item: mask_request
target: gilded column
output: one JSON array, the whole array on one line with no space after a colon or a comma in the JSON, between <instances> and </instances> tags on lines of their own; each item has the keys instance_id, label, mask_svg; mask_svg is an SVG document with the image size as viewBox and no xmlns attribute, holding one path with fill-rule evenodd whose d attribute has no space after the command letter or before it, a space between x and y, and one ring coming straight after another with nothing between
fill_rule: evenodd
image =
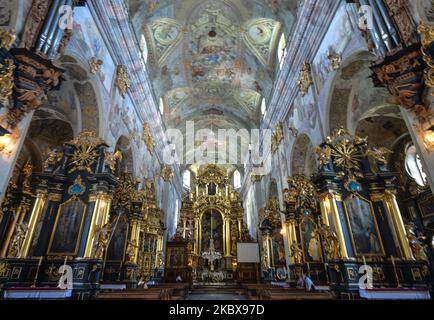
<instances>
[{"instance_id":1,"label":"gilded column","mask_svg":"<svg viewBox=\"0 0 434 320\"><path fill-rule=\"evenodd\" d=\"M201 240L200 242L202 230L201 226L201 222L200 217L195 217L195 223L196 227L195 234L195 246L196 254L199 255L200 255L201 249Z\"/></svg>"},{"instance_id":2,"label":"gilded column","mask_svg":"<svg viewBox=\"0 0 434 320\"><path fill-rule=\"evenodd\" d=\"M139 251L139 247L140 227L140 221L136 218L132 220L131 239L130 241L135 244L134 253L134 258L130 260L133 264L137 263L138 255Z\"/></svg>"},{"instance_id":3,"label":"gilded column","mask_svg":"<svg viewBox=\"0 0 434 320\"><path fill-rule=\"evenodd\" d=\"M347 259L349 258L346 246L342 225L340 220L338 206L337 208L338 195L334 193L330 193L327 197L330 206L329 206L331 210L331 217L335 231L339 240L341 253L341 258L343 259ZM328 226L330 226L330 219L327 218Z\"/></svg>"},{"instance_id":4,"label":"gilded column","mask_svg":"<svg viewBox=\"0 0 434 320\"><path fill-rule=\"evenodd\" d=\"M109 196L105 193L99 193L95 196L94 194L90 198L90 202L95 202L94 208L92 214L92 218L86 243L84 255L85 258L93 258L95 243L97 241L96 236L97 230L108 222L108 215L110 204L110 200Z\"/></svg>"},{"instance_id":5,"label":"gilded column","mask_svg":"<svg viewBox=\"0 0 434 320\"><path fill-rule=\"evenodd\" d=\"M13 222L11 223L10 224L6 233L6 236L0 251L0 257L7 257L8 253L8 249L11 241L16 229L16 226L22 224L26 214L28 210L28 204L25 203L26 199L23 199L17 209L15 213ZM20 254L18 251L18 255Z\"/></svg>"},{"instance_id":6,"label":"gilded column","mask_svg":"<svg viewBox=\"0 0 434 320\"><path fill-rule=\"evenodd\" d=\"M47 202L47 191L43 190L44 191L37 191L36 200L32 210L28 227L28 230L21 249L21 257L27 257L29 253L34 234L38 223L39 222L45 206Z\"/></svg>"},{"instance_id":7,"label":"gilded column","mask_svg":"<svg viewBox=\"0 0 434 320\"><path fill-rule=\"evenodd\" d=\"M386 205L391 217L399 240L401 249L402 249L403 258L407 260L415 260L407 238L407 235L405 227L396 198L395 194L390 190L386 190L384 198L384 202Z\"/></svg>"},{"instance_id":8,"label":"gilded column","mask_svg":"<svg viewBox=\"0 0 434 320\"><path fill-rule=\"evenodd\" d=\"M286 232L288 244L288 251L290 255L290 264L296 264L295 259L292 255L291 257L291 246L295 240L295 242L297 242L296 229L296 222L294 221L289 221L284 224L284 225L286 228Z\"/></svg>"},{"instance_id":9,"label":"gilded column","mask_svg":"<svg viewBox=\"0 0 434 320\"><path fill-rule=\"evenodd\" d=\"M231 246L231 237L230 222L231 222L230 218L227 218L226 229L226 235L227 251L227 255L230 256L231 256L231 251L232 253Z\"/></svg>"}]
</instances>

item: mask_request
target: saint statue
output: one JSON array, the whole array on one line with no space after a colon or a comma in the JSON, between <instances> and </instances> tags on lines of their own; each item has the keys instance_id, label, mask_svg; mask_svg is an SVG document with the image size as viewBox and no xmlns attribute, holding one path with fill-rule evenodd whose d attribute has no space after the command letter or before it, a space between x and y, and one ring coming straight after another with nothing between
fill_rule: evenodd
<instances>
[{"instance_id":1,"label":"saint statue","mask_svg":"<svg viewBox=\"0 0 434 320\"><path fill-rule=\"evenodd\" d=\"M28 230L28 226L27 223L23 222L23 223L17 225L17 226L13 240L12 240L10 248L8 253L8 257L13 257L20 258L22 245L23 243Z\"/></svg>"},{"instance_id":2,"label":"saint statue","mask_svg":"<svg viewBox=\"0 0 434 320\"><path fill-rule=\"evenodd\" d=\"M294 240L290 248L291 252L291 257L295 258L294 259L295 264L299 264L303 263L303 251L299 244L295 241Z\"/></svg>"}]
</instances>

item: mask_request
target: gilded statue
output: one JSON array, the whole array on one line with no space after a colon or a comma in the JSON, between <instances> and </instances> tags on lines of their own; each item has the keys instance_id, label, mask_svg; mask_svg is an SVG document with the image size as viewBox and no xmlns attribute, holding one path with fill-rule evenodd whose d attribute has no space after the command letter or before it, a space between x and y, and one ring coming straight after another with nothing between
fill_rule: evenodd
<instances>
[{"instance_id":1,"label":"gilded statue","mask_svg":"<svg viewBox=\"0 0 434 320\"><path fill-rule=\"evenodd\" d=\"M90 72L93 74L97 74L100 69L101 65L103 65L103 61L99 59L97 59L94 55L89 61L90 68Z\"/></svg>"},{"instance_id":2,"label":"gilded statue","mask_svg":"<svg viewBox=\"0 0 434 320\"><path fill-rule=\"evenodd\" d=\"M115 172L118 165L122 160L122 154L118 149L117 151L113 153L107 152L105 154L105 162L112 172Z\"/></svg>"},{"instance_id":3,"label":"gilded statue","mask_svg":"<svg viewBox=\"0 0 434 320\"><path fill-rule=\"evenodd\" d=\"M132 263L131 264L135 263L135 258L136 248L138 247L137 242L136 240L131 240L133 241L128 241L128 245L127 248L126 253L128 257L128 263Z\"/></svg>"},{"instance_id":4,"label":"gilded statue","mask_svg":"<svg viewBox=\"0 0 434 320\"><path fill-rule=\"evenodd\" d=\"M55 149L51 149L53 150L48 150L47 155L47 159L44 161L43 166L44 170L48 169L51 166L55 166L60 161L63 156L63 152L59 152Z\"/></svg>"},{"instance_id":5,"label":"gilded statue","mask_svg":"<svg viewBox=\"0 0 434 320\"><path fill-rule=\"evenodd\" d=\"M27 223L23 222L24 223L17 224L17 225L13 240L12 240L8 254L8 257L13 257L20 258L20 253L22 246L23 243L28 230L28 226Z\"/></svg>"},{"instance_id":6,"label":"gilded statue","mask_svg":"<svg viewBox=\"0 0 434 320\"><path fill-rule=\"evenodd\" d=\"M302 264L303 262L303 251L300 245L294 240L290 247L290 252L291 250L290 256L294 258L294 263L297 264Z\"/></svg>"},{"instance_id":7,"label":"gilded statue","mask_svg":"<svg viewBox=\"0 0 434 320\"><path fill-rule=\"evenodd\" d=\"M387 155L394 153L390 150L384 147L377 148L373 147L375 148L369 149L367 150L366 155L368 158L371 168L372 171L376 174L380 173L379 165L381 165L386 166L388 162L387 161Z\"/></svg>"},{"instance_id":8,"label":"gilded statue","mask_svg":"<svg viewBox=\"0 0 434 320\"><path fill-rule=\"evenodd\" d=\"M316 235L320 235L322 239L324 248L326 252L327 258L330 260L340 259L341 257L340 246L339 240L335 232L332 231L330 227L324 224L320 224L320 226L316 229L315 233Z\"/></svg>"},{"instance_id":9,"label":"gilded statue","mask_svg":"<svg viewBox=\"0 0 434 320\"><path fill-rule=\"evenodd\" d=\"M411 249L416 260L422 260L426 261L427 260L427 256L425 252L423 243L426 238L422 236L417 235L414 224L412 223L406 225L407 236Z\"/></svg>"},{"instance_id":10,"label":"gilded statue","mask_svg":"<svg viewBox=\"0 0 434 320\"><path fill-rule=\"evenodd\" d=\"M111 223L107 223L102 227L98 227L97 231L98 237L98 239L95 245L96 245L96 249L94 257L97 259L102 260L104 257L104 253L108 246L112 231L113 227Z\"/></svg>"},{"instance_id":11,"label":"gilded statue","mask_svg":"<svg viewBox=\"0 0 434 320\"><path fill-rule=\"evenodd\" d=\"M309 88L313 85L313 81L311 73L311 66L309 63L305 63L301 71L300 72L299 81L298 79L297 84L300 90L300 92L303 97L308 93Z\"/></svg>"}]
</instances>

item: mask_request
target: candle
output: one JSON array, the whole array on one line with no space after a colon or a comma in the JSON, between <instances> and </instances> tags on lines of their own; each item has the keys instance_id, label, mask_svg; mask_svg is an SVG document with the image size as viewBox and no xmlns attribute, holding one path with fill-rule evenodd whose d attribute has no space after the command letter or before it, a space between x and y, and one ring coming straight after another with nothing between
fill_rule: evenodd
<instances>
[{"instance_id":1,"label":"candle","mask_svg":"<svg viewBox=\"0 0 434 320\"><path fill-rule=\"evenodd\" d=\"M66 267L68 256L65 256L64 264Z\"/></svg>"},{"instance_id":2,"label":"candle","mask_svg":"<svg viewBox=\"0 0 434 320\"><path fill-rule=\"evenodd\" d=\"M309 277L310 275L310 264L311 263L307 262L307 273Z\"/></svg>"},{"instance_id":3,"label":"candle","mask_svg":"<svg viewBox=\"0 0 434 320\"><path fill-rule=\"evenodd\" d=\"M366 265L366 260L364 255L362 258L363 260L363 264Z\"/></svg>"}]
</instances>

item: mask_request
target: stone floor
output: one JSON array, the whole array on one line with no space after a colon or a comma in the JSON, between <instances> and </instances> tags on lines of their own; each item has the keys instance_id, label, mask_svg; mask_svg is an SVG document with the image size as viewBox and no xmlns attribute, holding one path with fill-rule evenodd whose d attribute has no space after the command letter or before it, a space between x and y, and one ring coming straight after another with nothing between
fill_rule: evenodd
<instances>
[{"instance_id":1,"label":"stone floor","mask_svg":"<svg viewBox=\"0 0 434 320\"><path fill-rule=\"evenodd\" d=\"M197 284L199 285L194 285L192 289L189 293L187 300L247 300L246 295L245 297L243 290L239 286L235 285L230 285L224 284L220 285L216 284Z\"/></svg>"}]
</instances>

